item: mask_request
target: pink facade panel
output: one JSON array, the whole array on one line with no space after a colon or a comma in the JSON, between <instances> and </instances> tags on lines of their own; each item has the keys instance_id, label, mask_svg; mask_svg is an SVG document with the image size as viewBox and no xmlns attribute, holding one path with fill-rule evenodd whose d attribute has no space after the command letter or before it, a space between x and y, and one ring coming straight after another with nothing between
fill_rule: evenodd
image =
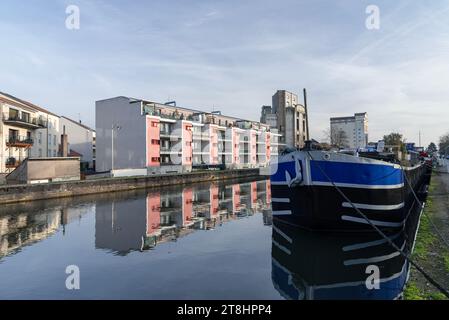
<instances>
[{"instance_id":1,"label":"pink facade panel","mask_svg":"<svg viewBox=\"0 0 449 320\"><path fill-rule=\"evenodd\" d=\"M257 205L257 182L252 182L251 185L251 208L255 209Z\"/></svg>"},{"instance_id":2,"label":"pink facade panel","mask_svg":"<svg viewBox=\"0 0 449 320\"><path fill-rule=\"evenodd\" d=\"M232 144L233 142L232 151L232 163L235 164L240 164L240 135L236 128L233 128L232 131Z\"/></svg>"},{"instance_id":3,"label":"pink facade panel","mask_svg":"<svg viewBox=\"0 0 449 320\"><path fill-rule=\"evenodd\" d=\"M249 145L250 151L250 156L249 163L253 165L256 165L257 163L257 136L255 131L251 130L250 133Z\"/></svg>"},{"instance_id":4,"label":"pink facade panel","mask_svg":"<svg viewBox=\"0 0 449 320\"><path fill-rule=\"evenodd\" d=\"M214 185L213 184L210 188L210 217L212 218L216 218L218 217L219 205L219 190L218 186Z\"/></svg>"},{"instance_id":5,"label":"pink facade panel","mask_svg":"<svg viewBox=\"0 0 449 320\"><path fill-rule=\"evenodd\" d=\"M155 194L150 194L148 195L146 200L147 204L147 228L146 232L147 236L151 236L156 235L159 233L160 229L160 225L161 221L160 216L160 194L158 193L153 193Z\"/></svg>"},{"instance_id":6,"label":"pink facade panel","mask_svg":"<svg viewBox=\"0 0 449 320\"><path fill-rule=\"evenodd\" d=\"M193 192L192 188L185 188L182 193L183 202L182 206L183 226L187 226L191 224L193 219Z\"/></svg>"},{"instance_id":7,"label":"pink facade panel","mask_svg":"<svg viewBox=\"0 0 449 320\"><path fill-rule=\"evenodd\" d=\"M240 185L238 184L236 184L232 186L232 197L233 213L239 212L241 207L240 189Z\"/></svg>"},{"instance_id":8,"label":"pink facade panel","mask_svg":"<svg viewBox=\"0 0 449 320\"><path fill-rule=\"evenodd\" d=\"M146 119L146 166L151 167L160 166L160 122L158 118L154 117L147 116Z\"/></svg>"},{"instance_id":9,"label":"pink facade panel","mask_svg":"<svg viewBox=\"0 0 449 320\"><path fill-rule=\"evenodd\" d=\"M265 137L266 153L266 159L267 165L270 162L271 158L271 135L270 133L266 133Z\"/></svg>"},{"instance_id":10,"label":"pink facade panel","mask_svg":"<svg viewBox=\"0 0 449 320\"><path fill-rule=\"evenodd\" d=\"M219 163L218 152L218 127L216 126L211 125L209 129L210 139L209 149L210 151L210 164L214 165Z\"/></svg>"},{"instance_id":11,"label":"pink facade panel","mask_svg":"<svg viewBox=\"0 0 449 320\"><path fill-rule=\"evenodd\" d=\"M271 202L271 185L270 180L267 180L266 183L266 200L267 204L270 204Z\"/></svg>"},{"instance_id":12,"label":"pink facade panel","mask_svg":"<svg viewBox=\"0 0 449 320\"><path fill-rule=\"evenodd\" d=\"M185 165L192 165L192 161L193 149L192 145L193 137L193 132L192 123L183 121L182 124L182 164Z\"/></svg>"}]
</instances>

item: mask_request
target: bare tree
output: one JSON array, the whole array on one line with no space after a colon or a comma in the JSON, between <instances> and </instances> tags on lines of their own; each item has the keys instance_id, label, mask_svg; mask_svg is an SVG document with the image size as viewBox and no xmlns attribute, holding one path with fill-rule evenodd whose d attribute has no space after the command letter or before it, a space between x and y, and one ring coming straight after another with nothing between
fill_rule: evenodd
<instances>
[{"instance_id":1,"label":"bare tree","mask_svg":"<svg viewBox=\"0 0 449 320\"><path fill-rule=\"evenodd\" d=\"M449 133L446 134L440 137L439 146L439 152L443 154L449 154Z\"/></svg>"},{"instance_id":2,"label":"bare tree","mask_svg":"<svg viewBox=\"0 0 449 320\"><path fill-rule=\"evenodd\" d=\"M348 143L348 138L344 130L335 130L327 129L323 131L326 138L330 143L333 146L340 148L346 148L349 146Z\"/></svg>"}]
</instances>

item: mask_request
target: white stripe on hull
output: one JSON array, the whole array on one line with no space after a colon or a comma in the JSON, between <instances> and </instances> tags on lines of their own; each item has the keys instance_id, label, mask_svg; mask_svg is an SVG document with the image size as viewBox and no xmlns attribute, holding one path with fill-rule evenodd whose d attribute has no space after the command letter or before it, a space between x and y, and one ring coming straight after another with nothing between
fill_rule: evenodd
<instances>
[{"instance_id":1,"label":"white stripe on hull","mask_svg":"<svg viewBox=\"0 0 449 320\"><path fill-rule=\"evenodd\" d=\"M280 229L273 225L273 230L283 237L286 240L290 243L292 243L293 242L292 238L287 235L282 231Z\"/></svg>"},{"instance_id":2,"label":"white stripe on hull","mask_svg":"<svg viewBox=\"0 0 449 320\"><path fill-rule=\"evenodd\" d=\"M273 211L272 214L274 216L292 215L292 211L290 210L283 210L281 211Z\"/></svg>"},{"instance_id":3,"label":"white stripe on hull","mask_svg":"<svg viewBox=\"0 0 449 320\"><path fill-rule=\"evenodd\" d=\"M323 182L313 181L310 186L336 186L344 188L350 188L371 189L384 189L388 190L395 189L399 189L404 187L404 183L392 185L371 185L357 184L339 183ZM278 186L288 186L288 183L285 181L271 181L271 185ZM303 184L299 186L308 186L308 184Z\"/></svg>"},{"instance_id":4,"label":"white stripe on hull","mask_svg":"<svg viewBox=\"0 0 449 320\"><path fill-rule=\"evenodd\" d=\"M404 187L404 183L393 185L372 185L354 184L340 183L336 183L332 184L331 182L321 182L313 181L312 184L314 186L331 186L335 185L339 187L346 188L351 188L372 189L398 189Z\"/></svg>"},{"instance_id":5,"label":"white stripe on hull","mask_svg":"<svg viewBox=\"0 0 449 320\"><path fill-rule=\"evenodd\" d=\"M290 199L288 198L273 198L272 197L271 202L284 203L290 203Z\"/></svg>"},{"instance_id":6,"label":"white stripe on hull","mask_svg":"<svg viewBox=\"0 0 449 320\"><path fill-rule=\"evenodd\" d=\"M373 205L367 204L353 203L354 206L359 209L376 210L380 210L384 211L395 210L400 209L404 207L404 203L402 203L395 205ZM348 202L344 202L343 201L342 206L346 208L353 208L353 206Z\"/></svg>"},{"instance_id":7,"label":"white stripe on hull","mask_svg":"<svg viewBox=\"0 0 449 320\"><path fill-rule=\"evenodd\" d=\"M274 245L280 249L281 250L285 252L286 254L291 255L291 251L285 247L279 244L279 243L274 240L272 240L273 245Z\"/></svg>"},{"instance_id":8,"label":"white stripe on hull","mask_svg":"<svg viewBox=\"0 0 449 320\"><path fill-rule=\"evenodd\" d=\"M400 227L404 225L405 221L405 220L401 222L389 222L373 220L369 220L371 223L377 226L392 227ZM359 223L364 224L369 224L369 223L366 219L343 215L341 218L343 219L341 220Z\"/></svg>"},{"instance_id":9,"label":"white stripe on hull","mask_svg":"<svg viewBox=\"0 0 449 320\"><path fill-rule=\"evenodd\" d=\"M381 239L377 240L369 242L361 243L350 245L344 247L341 249L345 252L363 249L371 247L378 246L384 244L388 242L386 239ZM402 231L401 232L389 238L392 241L399 237L401 235Z\"/></svg>"},{"instance_id":10,"label":"white stripe on hull","mask_svg":"<svg viewBox=\"0 0 449 320\"><path fill-rule=\"evenodd\" d=\"M381 262L388 260L389 260L400 255L400 252L397 251L387 255L374 257L368 258L357 259L347 260L344 261L344 265L347 266L365 264L369 264ZM402 251L405 246L405 241L401 248Z\"/></svg>"}]
</instances>

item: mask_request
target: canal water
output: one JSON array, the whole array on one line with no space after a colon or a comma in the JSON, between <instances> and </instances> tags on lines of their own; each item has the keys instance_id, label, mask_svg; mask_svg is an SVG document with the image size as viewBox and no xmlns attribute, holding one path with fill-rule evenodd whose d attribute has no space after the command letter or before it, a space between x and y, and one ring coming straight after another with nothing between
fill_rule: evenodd
<instances>
[{"instance_id":1,"label":"canal water","mask_svg":"<svg viewBox=\"0 0 449 320\"><path fill-rule=\"evenodd\" d=\"M0 299L379 299L400 298L408 272L408 263L377 235L349 236L316 234L273 222L270 205L271 201L269 180L202 184L148 191L138 191L1 206L0 211ZM410 251L415 231L406 228L391 235L391 239L400 247ZM366 282L371 274L367 268L373 265L378 268L379 288L368 289ZM79 290L68 290L66 284L68 278L73 279L79 269Z\"/></svg>"}]
</instances>

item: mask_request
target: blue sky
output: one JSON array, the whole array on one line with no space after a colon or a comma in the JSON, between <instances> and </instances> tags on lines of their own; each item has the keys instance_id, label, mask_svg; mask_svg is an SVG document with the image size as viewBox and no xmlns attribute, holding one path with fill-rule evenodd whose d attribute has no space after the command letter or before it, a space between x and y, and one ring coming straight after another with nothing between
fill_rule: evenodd
<instances>
[{"instance_id":1,"label":"blue sky","mask_svg":"<svg viewBox=\"0 0 449 320\"><path fill-rule=\"evenodd\" d=\"M0 90L30 101L56 112L94 126L94 106L96 100L123 95L163 102L175 99L181 106L201 108L206 111L218 110L231 115L258 120L261 105L271 103L271 96L279 88L300 93L303 87L308 88L311 130L313 137L321 139L331 116L349 115L355 112L368 112L370 140L377 140L385 133L398 130L410 141L417 141L420 128L423 135L423 144L427 144L449 130L449 2L436 0L408 1L347 0L227 1L121 1L117 0L89 1L22 1L2 0L0 4L0 35L3 41L0 53ZM80 31L65 29L66 7L71 4L79 6L81 12ZM380 30L367 30L365 7L372 3L380 8Z\"/></svg>"}]
</instances>

